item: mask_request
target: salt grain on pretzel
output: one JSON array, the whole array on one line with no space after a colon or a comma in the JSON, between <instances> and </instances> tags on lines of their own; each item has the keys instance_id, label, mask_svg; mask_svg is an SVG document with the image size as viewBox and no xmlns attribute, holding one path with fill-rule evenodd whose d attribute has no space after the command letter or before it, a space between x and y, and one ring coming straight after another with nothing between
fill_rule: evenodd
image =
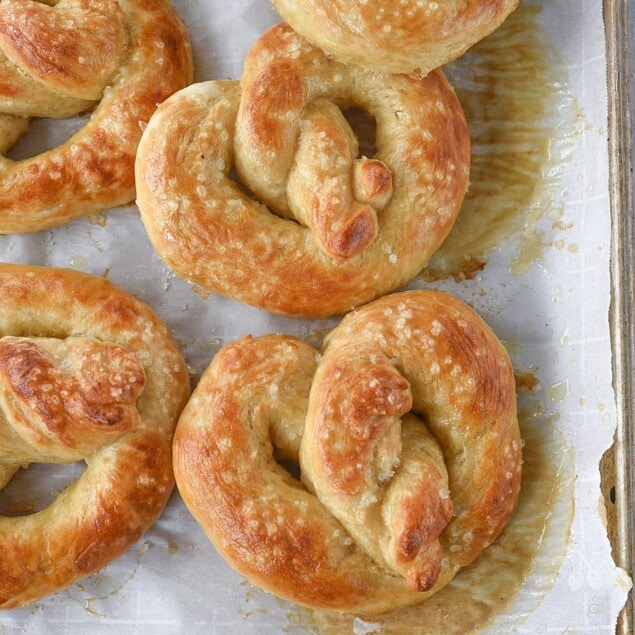
<instances>
[{"instance_id":1,"label":"salt grain on pretzel","mask_svg":"<svg viewBox=\"0 0 635 635\"><path fill-rule=\"evenodd\" d=\"M9 609L31 602L69 586L123 554L159 516L172 489L171 438L176 420L189 393L189 380L184 360L161 320L145 305L102 278L61 270L9 265L0 266L0 488L5 486L15 472L31 463L70 463L83 460L88 465L83 475L40 512L18 517L0 516L0 608Z\"/></svg>"},{"instance_id":2,"label":"salt grain on pretzel","mask_svg":"<svg viewBox=\"0 0 635 635\"><path fill-rule=\"evenodd\" d=\"M394 0L390 2L383 0L273 0L274 7L291 27L340 62L356 64L385 72L423 75L457 58L473 45L496 29L517 6L519 0Z\"/></svg>"},{"instance_id":3,"label":"salt grain on pretzel","mask_svg":"<svg viewBox=\"0 0 635 635\"><path fill-rule=\"evenodd\" d=\"M135 195L134 178L134 160L141 133L158 104L174 92L190 83L192 78L192 58L187 31L168 0L62 0L46 3L35 0L3 0L0 4L0 153L6 153L27 128L29 117L68 117L95 107L87 124L60 146L27 159L15 160L0 155L0 233L29 232L63 224L77 218L132 201Z\"/></svg>"},{"instance_id":4,"label":"salt grain on pretzel","mask_svg":"<svg viewBox=\"0 0 635 635\"><path fill-rule=\"evenodd\" d=\"M321 355L301 340L284 335L245 338L224 347L213 359L178 422L174 446L175 476L184 501L223 557L252 582L275 595L311 607L350 611L379 612L423 601L449 583L460 569L474 561L503 531L517 503L521 473L521 441L517 424L514 376L506 351L480 317L462 302L440 292L413 291L384 297L348 315L328 337ZM301 482L281 466L299 464Z\"/></svg>"},{"instance_id":5,"label":"salt grain on pretzel","mask_svg":"<svg viewBox=\"0 0 635 635\"><path fill-rule=\"evenodd\" d=\"M422 79L380 74L333 62L285 25L277 25L262 36L248 53L241 82L209 82L192 85L166 101L152 118L142 138L136 163L138 207L153 245L164 261L179 275L203 287L272 311L294 315L321 316L341 313L400 287L420 271L453 226L467 188L469 165L469 134L458 99L440 71ZM354 106L366 111L376 120L376 156L358 157L357 141L340 110ZM250 192L246 192L230 177L234 165Z\"/></svg>"}]
</instances>

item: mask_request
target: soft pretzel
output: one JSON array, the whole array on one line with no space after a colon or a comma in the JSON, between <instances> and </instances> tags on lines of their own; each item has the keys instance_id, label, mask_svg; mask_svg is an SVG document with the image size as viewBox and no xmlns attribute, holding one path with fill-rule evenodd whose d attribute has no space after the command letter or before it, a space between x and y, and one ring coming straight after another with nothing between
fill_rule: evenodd
<instances>
[{"instance_id":1,"label":"soft pretzel","mask_svg":"<svg viewBox=\"0 0 635 635\"><path fill-rule=\"evenodd\" d=\"M459 210L467 186L469 166L469 137L466 122L455 94L440 71L420 80L401 75L383 75L333 62L282 23L265 32L248 53L241 82L210 82L195 84L174 95L158 108L141 139L136 165L138 208L157 253L178 275L209 289L277 313L317 316L337 314L398 288L418 273L448 233ZM339 108L364 108L376 121L376 157L358 159L357 141ZM262 202L257 202L230 177L234 163L243 182Z\"/></svg>"},{"instance_id":2,"label":"soft pretzel","mask_svg":"<svg viewBox=\"0 0 635 635\"><path fill-rule=\"evenodd\" d=\"M274 7L292 28L339 61L363 66L385 72L423 75L457 58L473 45L496 29L518 5L518 0L400 0L391 4L381 0L273 0Z\"/></svg>"},{"instance_id":3,"label":"soft pretzel","mask_svg":"<svg viewBox=\"0 0 635 635\"><path fill-rule=\"evenodd\" d=\"M59 590L106 565L133 544L160 514L173 487L171 439L176 420L189 393L189 379L185 362L164 324L148 307L104 279L66 270L0 265L0 487L4 487L18 469L34 462L69 463L84 460L88 466L82 476L43 510L21 517L0 516L0 608L7 609L28 603Z\"/></svg>"},{"instance_id":4,"label":"soft pretzel","mask_svg":"<svg viewBox=\"0 0 635 635\"><path fill-rule=\"evenodd\" d=\"M3 0L0 5L0 153L6 153L26 129L29 117L67 117L96 106L87 124L61 145L31 158L16 161L0 155L0 233L30 232L62 224L134 200L134 158L142 131L157 105L175 91L192 82L192 62L187 31L168 0L64 0L43 2L38 0Z\"/></svg>"},{"instance_id":5,"label":"soft pretzel","mask_svg":"<svg viewBox=\"0 0 635 635\"><path fill-rule=\"evenodd\" d=\"M283 335L244 338L223 348L213 359L178 421L174 444L174 462L177 485L186 504L223 557L244 576L267 591L306 606L344 611L380 612L424 600L438 591L498 537L512 515L520 489L521 443L517 421L513 371L505 350L481 318L465 304L439 291L412 291L381 298L349 314L328 336L321 354L301 340ZM281 465L299 464L301 482Z\"/></svg>"}]
</instances>

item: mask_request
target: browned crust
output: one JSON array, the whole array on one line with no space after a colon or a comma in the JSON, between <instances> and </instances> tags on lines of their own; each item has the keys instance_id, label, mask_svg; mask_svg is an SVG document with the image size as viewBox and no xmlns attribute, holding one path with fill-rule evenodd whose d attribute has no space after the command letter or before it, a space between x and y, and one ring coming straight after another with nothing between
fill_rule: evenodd
<instances>
[{"instance_id":1,"label":"browned crust","mask_svg":"<svg viewBox=\"0 0 635 635\"><path fill-rule=\"evenodd\" d=\"M148 235L161 258L179 275L203 287L274 312L296 315L321 316L343 313L403 285L420 271L451 229L467 188L469 165L469 133L459 102L444 76L437 71L422 79L375 74L332 62L282 24L269 30L250 50L241 83L211 82L192 85L161 105L145 132L137 156L137 201ZM283 217L288 215L286 200L294 198L286 179L293 163L294 140L301 125L300 116L305 101L331 100L346 106L357 101L377 119L377 158L392 172L392 196L380 212L377 238L361 252L343 261L327 256L307 227L274 214L239 190L228 176L234 162L251 190ZM261 90L270 83L274 84L273 96ZM314 200L319 201L324 191L316 187ZM272 65L276 67L276 82L270 78ZM282 111L273 110L278 103L285 105Z\"/></svg>"},{"instance_id":2,"label":"browned crust","mask_svg":"<svg viewBox=\"0 0 635 635\"><path fill-rule=\"evenodd\" d=\"M100 569L122 554L135 543L162 511L173 485L170 445L165 436L151 430L138 430L123 437L90 459L88 468L82 477L44 510L33 515L16 518L0 518L0 540L3 547L0 551L0 609L15 608L55 592Z\"/></svg>"},{"instance_id":3,"label":"browned crust","mask_svg":"<svg viewBox=\"0 0 635 635\"><path fill-rule=\"evenodd\" d=\"M282 335L243 339L226 346L217 354L198 384L179 421L174 440L174 468L180 494L221 555L247 578L279 596L302 604L341 610L343 606L375 606L380 579L390 588L383 589L385 609L407 589L398 578L377 572L377 567L347 540L346 532L317 499L284 472L273 459L270 436L281 435L273 426L286 427L289 437L295 437L293 452L296 458L317 351L297 338ZM277 386L277 398L272 400L272 386Z\"/></svg>"},{"instance_id":4,"label":"browned crust","mask_svg":"<svg viewBox=\"0 0 635 635\"><path fill-rule=\"evenodd\" d=\"M497 28L518 5L518 0L458 0L450 2L419 2L415 0L400 1L397 5L388 5L381 0L273 0L273 5L287 23L298 32L341 62L358 64L384 72L416 74L423 75L459 57L470 47Z\"/></svg>"},{"instance_id":5,"label":"browned crust","mask_svg":"<svg viewBox=\"0 0 635 635\"><path fill-rule=\"evenodd\" d=\"M119 0L127 35L124 59L118 63L110 84L86 125L62 145L34 157L18 161L0 158L0 233L29 232L63 224L77 218L132 201L135 197L134 162L137 146L144 128L159 103L192 81L192 57L187 31L170 3L164 0ZM62 78L53 84L54 91L58 91L61 84L73 83L63 69L57 69ZM6 87L6 73L0 68L1 84ZM60 92L53 92L49 100L54 102L60 98ZM31 60L41 69L39 75L47 75L39 61ZM86 109L91 102L80 101L80 109ZM45 7L46 11L54 11L65 3L60 2L55 8ZM15 4L23 10L21 1Z\"/></svg>"},{"instance_id":6,"label":"browned crust","mask_svg":"<svg viewBox=\"0 0 635 635\"><path fill-rule=\"evenodd\" d=\"M127 53L127 34L124 14L116 0L106 0L100 3L95 0L63 0L54 7L22 0L6 0L0 8L0 49L12 66L7 74L7 81L2 84L6 91L0 92L0 97L11 96L17 103L13 107L17 109L28 97L29 88L34 84L43 84L46 90L90 101L99 99L104 88L116 73ZM70 20L72 27L66 26Z\"/></svg>"},{"instance_id":7,"label":"browned crust","mask_svg":"<svg viewBox=\"0 0 635 635\"><path fill-rule=\"evenodd\" d=\"M318 494L335 501L344 511L361 486L356 479L350 487L346 465L369 465L379 448L371 436L361 445L355 430L364 424L364 415L352 406L356 398L352 388L367 376L367 365L388 364L396 374L405 377L412 393L412 411L422 415L443 449L454 507L454 518L441 537L448 559L448 567L467 565L500 534L514 510L520 489L521 467L521 443L516 415L515 381L508 355L489 328L471 308L448 295L438 292L411 291L382 298L348 315L330 337L316 374L304 439L305 465ZM348 412L354 418L350 428L339 428L334 413ZM381 395L381 401L399 405L402 387ZM391 426L389 410L382 423Z\"/></svg>"},{"instance_id":8,"label":"browned crust","mask_svg":"<svg viewBox=\"0 0 635 635\"><path fill-rule=\"evenodd\" d=\"M189 394L189 377L184 359L162 321L149 307L104 279L68 270L12 265L0 265L0 471L10 471L22 464L38 461L62 463L84 459L88 465L86 472L47 508L35 514L18 517L0 517L0 609L14 608L62 589L122 554L158 518L173 486L170 440L177 418ZM21 419L15 426L11 416L17 410ZM65 401L67 407L59 410L54 407Z\"/></svg>"},{"instance_id":9,"label":"browned crust","mask_svg":"<svg viewBox=\"0 0 635 635\"><path fill-rule=\"evenodd\" d=\"M5 336L0 338L0 390L5 408L5 415L11 418L14 430L21 430L40 444L46 445L50 440L70 448L80 448L86 436L93 438L97 448L138 424L136 402L145 382L143 367L135 354L120 346L92 339L69 338L62 345L56 340L38 340ZM46 350L53 344L54 356Z\"/></svg>"},{"instance_id":10,"label":"browned crust","mask_svg":"<svg viewBox=\"0 0 635 635\"><path fill-rule=\"evenodd\" d=\"M348 611L380 612L424 600L448 583L460 568L473 561L501 532L515 508L520 482L521 443L517 424L513 375L507 353L478 315L459 301L439 292L414 291L382 298L347 316L330 335L320 358L310 346L290 336L247 337L222 348L205 372L178 422L174 445L174 465L177 484L184 501L222 556L250 581L279 596L307 606ZM299 461L304 485L290 477L274 459L278 453L295 462ZM420 331L437 343L432 352L419 344ZM405 413L411 410L422 415L431 431L422 435L423 424Z\"/></svg>"}]
</instances>

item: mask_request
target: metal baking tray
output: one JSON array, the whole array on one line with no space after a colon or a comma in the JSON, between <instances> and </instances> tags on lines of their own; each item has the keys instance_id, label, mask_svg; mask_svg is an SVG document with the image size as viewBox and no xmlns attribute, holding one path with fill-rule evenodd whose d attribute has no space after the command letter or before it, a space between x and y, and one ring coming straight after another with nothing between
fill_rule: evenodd
<instances>
[{"instance_id":1,"label":"metal baking tray","mask_svg":"<svg viewBox=\"0 0 635 635\"><path fill-rule=\"evenodd\" d=\"M607 47L607 72L609 107L608 120L612 230L612 302L610 316L613 352L613 374L617 413L617 427L614 446L606 453L601 465L603 495L606 503L608 530L615 562L632 575L635 543L633 533L633 452L634 432L633 428L635 399L633 382L634 378L635 350L634 294L635 284L633 186L633 162L631 74L633 51L629 41L629 13L633 24L635 11L631 4L615 0L604 0L604 10ZM634 633L633 596L632 590L618 620L617 634Z\"/></svg>"}]
</instances>

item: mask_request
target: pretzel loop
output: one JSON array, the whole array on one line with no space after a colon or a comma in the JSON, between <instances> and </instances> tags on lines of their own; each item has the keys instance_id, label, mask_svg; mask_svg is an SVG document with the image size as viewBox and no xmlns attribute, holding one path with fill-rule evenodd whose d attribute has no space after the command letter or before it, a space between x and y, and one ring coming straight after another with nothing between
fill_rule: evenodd
<instances>
[{"instance_id":1,"label":"pretzel loop","mask_svg":"<svg viewBox=\"0 0 635 635\"><path fill-rule=\"evenodd\" d=\"M370 100L364 95L369 89L368 77L327 61L321 52L295 36L284 38L278 37L284 33L281 29L260 40L261 46L252 49L246 61L242 82L243 88L235 135L236 167L242 179L257 196L279 215L295 218L313 229L320 245L332 257L345 260L364 250L376 239L378 226L375 206L384 208L392 193L392 177L390 169L380 159L373 162L374 169L364 169L367 159L357 161L358 141L338 106L365 105L376 110L385 104L384 96ZM281 39L287 47L280 51Z\"/></svg>"},{"instance_id":2,"label":"pretzel loop","mask_svg":"<svg viewBox=\"0 0 635 635\"><path fill-rule=\"evenodd\" d=\"M34 462L56 463L87 462L85 473L43 510L21 517L0 516L0 608L13 608L60 590L119 556L140 537L162 511L173 486L170 439L178 415L190 391L185 362L162 322L149 308L105 280L64 270L2 265L0 275L0 490L18 469Z\"/></svg>"},{"instance_id":3,"label":"pretzel loop","mask_svg":"<svg viewBox=\"0 0 635 635\"><path fill-rule=\"evenodd\" d=\"M348 315L328 336L321 355L301 340L281 335L242 339L227 346L214 357L178 422L174 445L175 476L184 501L223 557L251 581L279 596L307 606L345 611L380 612L419 602L437 592L499 536L512 515L518 497L521 471L521 441L517 422L513 371L505 350L479 316L461 302L440 292L416 291L381 298ZM284 469L285 462L300 466L301 482Z\"/></svg>"}]
</instances>

